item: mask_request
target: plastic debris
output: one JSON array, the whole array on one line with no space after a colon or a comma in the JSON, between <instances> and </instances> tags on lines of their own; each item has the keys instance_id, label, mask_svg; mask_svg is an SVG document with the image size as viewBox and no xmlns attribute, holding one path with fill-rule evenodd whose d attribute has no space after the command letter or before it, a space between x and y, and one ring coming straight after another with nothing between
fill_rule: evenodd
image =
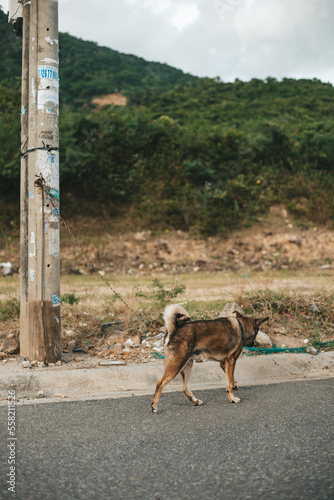
<instances>
[{"instance_id":1,"label":"plastic debris","mask_svg":"<svg viewBox=\"0 0 334 500\"><path fill-rule=\"evenodd\" d=\"M12 264L9 262L3 262L1 263L0 264L0 269L2 274L6 276L8 276L13 274Z\"/></svg>"}]
</instances>

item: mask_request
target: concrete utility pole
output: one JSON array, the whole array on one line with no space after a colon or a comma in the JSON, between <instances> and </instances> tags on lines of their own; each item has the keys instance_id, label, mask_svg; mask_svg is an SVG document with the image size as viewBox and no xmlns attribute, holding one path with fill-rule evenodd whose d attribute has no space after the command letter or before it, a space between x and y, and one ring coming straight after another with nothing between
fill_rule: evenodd
<instances>
[{"instance_id":1,"label":"concrete utility pole","mask_svg":"<svg viewBox=\"0 0 334 500\"><path fill-rule=\"evenodd\" d=\"M21 285L20 352L26 359L54 362L61 358L60 328L60 261L59 238L59 142L58 116L59 110L58 87L58 0L24 0L18 3L21 10L23 23L21 138L21 261L20 265Z\"/></svg>"}]
</instances>

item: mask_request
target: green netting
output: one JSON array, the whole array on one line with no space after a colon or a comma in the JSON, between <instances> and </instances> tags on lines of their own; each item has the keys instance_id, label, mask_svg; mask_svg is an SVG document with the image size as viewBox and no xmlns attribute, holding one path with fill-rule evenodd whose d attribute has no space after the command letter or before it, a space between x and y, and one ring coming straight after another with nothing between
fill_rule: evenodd
<instances>
[{"instance_id":1,"label":"green netting","mask_svg":"<svg viewBox=\"0 0 334 500\"><path fill-rule=\"evenodd\" d=\"M285 348L276 347L270 348L245 347L243 349L243 353L249 356L259 355L263 355L279 353L297 353L306 352L307 347Z\"/></svg>"},{"instance_id":2,"label":"green netting","mask_svg":"<svg viewBox=\"0 0 334 500\"><path fill-rule=\"evenodd\" d=\"M303 347L287 348L281 348L275 346L271 348L245 347L243 349L243 353L247 356L266 355L270 354L285 353L305 353L308 346ZM330 341L321 343L321 342L317 343L314 347L318 350L323 349L334 349L334 341ZM164 359L164 355L159 353L160 354L156 353L152 356L157 359Z\"/></svg>"},{"instance_id":3,"label":"green netting","mask_svg":"<svg viewBox=\"0 0 334 500\"><path fill-rule=\"evenodd\" d=\"M268 354L283 353L301 353L305 352L309 346L292 348L282 348L274 346L273 348L243 347L243 353L249 356ZM320 342L312 346L318 350L326 348L333 349L334 347L334 341L330 341L328 342Z\"/></svg>"}]
</instances>

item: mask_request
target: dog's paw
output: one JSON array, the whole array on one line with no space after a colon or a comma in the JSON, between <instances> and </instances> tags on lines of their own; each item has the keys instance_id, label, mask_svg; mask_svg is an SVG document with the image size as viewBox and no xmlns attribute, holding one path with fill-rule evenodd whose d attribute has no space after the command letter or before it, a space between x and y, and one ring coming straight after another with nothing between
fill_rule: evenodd
<instances>
[{"instance_id":1,"label":"dog's paw","mask_svg":"<svg viewBox=\"0 0 334 500\"><path fill-rule=\"evenodd\" d=\"M153 403L152 402L151 407L152 413L155 413L156 414L158 410L157 410L156 406L155 408Z\"/></svg>"},{"instance_id":2,"label":"dog's paw","mask_svg":"<svg viewBox=\"0 0 334 500\"><path fill-rule=\"evenodd\" d=\"M242 400L240 398L236 397L234 397L231 402L234 403L238 403Z\"/></svg>"},{"instance_id":3,"label":"dog's paw","mask_svg":"<svg viewBox=\"0 0 334 500\"><path fill-rule=\"evenodd\" d=\"M195 405L193 406L199 406L203 405L203 401L197 399L193 404Z\"/></svg>"}]
</instances>

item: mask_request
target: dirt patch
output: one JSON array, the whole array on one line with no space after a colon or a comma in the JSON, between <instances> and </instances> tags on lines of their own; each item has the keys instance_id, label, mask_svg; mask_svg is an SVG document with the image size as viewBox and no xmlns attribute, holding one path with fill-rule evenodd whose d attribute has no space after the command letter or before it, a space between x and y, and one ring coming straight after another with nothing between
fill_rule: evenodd
<instances>
[{"instance_id":1,"label":"dirt patch","mask_svg":"<svg viewBox=\"0 0 334 500\"><path fill-rule=\"evenodd\" d=\"M142 362L161 355L163 336L161 314L163 307L150 287L153 277L158 277L169 288L175 285L177 277L187 290L174 301L187 303L192 319L216 318L226 302L232 300L243 306L249 315L270 315L270 321L264 329L277 346L296 347L305 346L304 340L322 342L334 339L333 292L334 232L325 228L301 227L289 219L284 207L276 207L265 219L255 226L235 233L228 238L216 237L202 239L182 231L154 234L150 231L121 234L108 233L106 220L103 226L96 221L74 224L72 229L91 260L108 279L133 310L128 310L111 292L99 277L95 277L81 252L63 227L62 232L61 255L62 293L73 293L80 299L79 304L62 304L62 348L66 357L73 360L83 355L129 362ZM19 294L18 270L19 266L19 238L9 236L0 251L0 260L13 263L14 278L1 278L0 297L10 314L3 319L0 330L0 342L18 337L19 321L16 303L8 303L10 295L15 299ZM100 324L120 320L119 326L111 327L102 332ZM17 355L4 352L0 355L4 358ZM291 296L291 290L296 290L296 297ZM279 304L280 309L275 311L275 304Z\"/></svg>"}]
</instances>

